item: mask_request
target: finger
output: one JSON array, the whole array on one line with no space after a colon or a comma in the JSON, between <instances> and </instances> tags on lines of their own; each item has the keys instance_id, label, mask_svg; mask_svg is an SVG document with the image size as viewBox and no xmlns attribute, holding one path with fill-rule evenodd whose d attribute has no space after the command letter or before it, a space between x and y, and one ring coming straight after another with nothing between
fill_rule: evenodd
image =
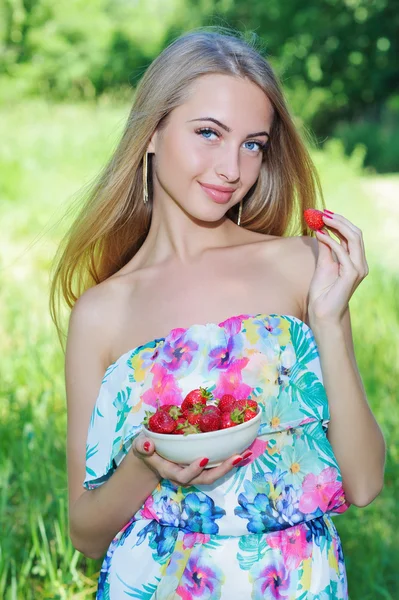
<instances>
[{"instance_id":1,"label":"finger","mask_svg":"<svg viewBox=\"0 0 399 600\"><path fill-rule=\"evenodd\" d=\"M338 238L345 251L349 253L348 243L345 237L336 229L329 226L329 228L327 229L323 229L324 232L331 236L331 234L332 234Z\"/></svg>"},{"instance_id":2,"label":"finger","mask_svg":"<svg viewBox=\"0 0 399 600\"><path fill-rule=\"evenodd\" d=\"M353 223L348 219L342 215L338 213L332 213L330 210L328 213L324 212L323 216L332 217L327 219L326 223L327 222L334 222L338 223L340 222L344 224L348 227L353 230L354 233L361 233L361 230Z\"/></svg>"},{"instance_id":3,"label":"finger","mask_svg":"<svg viewBox=\"0 0 399 600\"><path fill-rule=\"evenodd\" d=\"M337 222L341 222L345 224L352 229L355 234L359 237L362 251L363 259L363 264L368 273L367 259L366 259L364 242L362 230L353 223L348 219L342 215L335 213L333 215L337 221Z\"/></svg>"},{"instance_id":4,"label":"finger","mask_svg":"<svg viewBox=\"0 0 399 600\"><path fill-rule=\"evenodd\" d=\"M149 460L149 463L155 467L162 475L166 479L173 481L182 486L189 485L194 478L201 474L209 460L205 457L199 458L189 465L181 465L164 459L155 453Z\"/></svg>"},{"instance_id":5,"label":"finger","mask_svg":"<svg viewBox=\"0 0 399 600\"><path fill-rule=\"evenodd\" d=\"M248 459L252 455L251 451L247 450L240 455L235 455L225 461L220 465L206 470L199 476L199 478L191 482L194 485L200 485L198 484L208 485L213 483L218 479L225 475L234 468L241 466L247 458Z\"/></svg>"},{"instance_id":6,"label":"finger","mask_svg":"<svg viewBox=\"0 0 399 600\"><path fill-rule=\"evenodd\" d=\"M362 233L361 230L352 224L346 219L340 215L335 215L330 216L323 215L323 220L328 228L334 229L333 233L336 234L336 231L341 234L340 237L346 236L345 237L347 241L347 246L346 250L359 273L365 270L366 262Z\"/></svg>"},{"instance_id":7,"label":"finger","mask_svg":"<svg viewBox=\"0 0 399 600\"><path fill-rule=\"evenodd\" d=\"M340 266L339 275L342 277L343 274L347 274L352 277L358 275L358 271L356 267L352 261L350 256L344 249L341 244L334 240L331 236L326 234L322 234L317 230L316 234L319 240L325 243L333 251L334 251L338 259Z\"/></svg>"},{"instance_id":8,"label":"finger","mask_svg":"<svg viewBox=\"0 0 399 600\"><path fill-rule=\"evenodd\" d=\"M145 436L144 434L140 434L133 442L132 447L133 452L141 457L149 457L153 455L155 451L155 447L153 441Z\"/></svg>"}]
</instances>

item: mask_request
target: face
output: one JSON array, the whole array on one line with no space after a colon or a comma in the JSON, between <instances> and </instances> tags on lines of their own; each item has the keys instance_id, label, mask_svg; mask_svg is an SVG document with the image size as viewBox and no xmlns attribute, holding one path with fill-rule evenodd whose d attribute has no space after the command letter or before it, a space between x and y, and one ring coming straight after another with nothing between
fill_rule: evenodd
<instances>
[{"instance_id":1,"label":"face","mask_svg":"<svg viewBox=\"0 0 399 600\"><path fill-rule=\"evenodd\" d=\"M190 89L189 100L171 112L164 127L153 135L147 151L155 153L153 164L154 197L162 202L172 199L194 218L205 221L216 221L222 218L229 208L240 202L257 180L260 170L264 151L268 143L273 116L273 108L265 93L255 84L247 79L224 75L211 74L198 78Z\"/></svg>"}]
</instances>

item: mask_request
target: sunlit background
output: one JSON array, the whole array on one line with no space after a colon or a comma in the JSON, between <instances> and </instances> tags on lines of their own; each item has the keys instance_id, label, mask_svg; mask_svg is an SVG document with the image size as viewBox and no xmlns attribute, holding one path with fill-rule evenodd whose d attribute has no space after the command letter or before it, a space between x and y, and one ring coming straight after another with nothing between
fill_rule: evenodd
<instances>
[{"instance_id":1,"label":"sunlit background","mask_svg":"<svg viewBox=\"0 0 399 600\"><path fill-rule=\"evenodd\" d=\"M370 404L386 436L388 449L385 489L373 504L363 509L354 508L333 519L342 538L348 573L351 600L398 599L399 593L398 477L399 285L399 73L397 68L399 19L398 3L386 0L219 0L0 0L0 479L0 599L92 599L101 562L88 560L74 550L68 538L65 451L66 412L62 353L48 311L49 276L52 256L75 210L72 206L85 184L91 182L116 146L128 113L136 83L152 59L176 36L198 26L226 26L245 32L250 40L255 31L264 52L279 76L298 127L312 130L315 142L311 151L321 177L328 209L343 214L363 230L370 273L350 300L356 353Z\"/></svg>"}]
</instances>

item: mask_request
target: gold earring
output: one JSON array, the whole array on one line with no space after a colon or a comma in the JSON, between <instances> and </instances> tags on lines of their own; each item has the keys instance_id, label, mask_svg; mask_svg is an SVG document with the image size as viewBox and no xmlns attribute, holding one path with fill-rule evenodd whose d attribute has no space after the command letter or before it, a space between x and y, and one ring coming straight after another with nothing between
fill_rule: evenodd
<instances>
[{"instance_id":1,"label":"gold earring","mask_svg":"<svg viewBox=\"0 0 399 600\"><path fill-rule=\"evenodd\" d=\"M238 225L240 225L241 220L242 208L242 200L240 201L239 210L237 224Z\"/></svg>"},{"instance_id":2,"label":"gold earring","mask_svg":"<svg viewBox=\"0 0 399 600\"><path fill-rule=\"evenodd\" d=\"M143 158L143 200L144 204L148 203L148 184L147 180L148 168L148 154L146 151Z\"/></svg>"}]
</instances>

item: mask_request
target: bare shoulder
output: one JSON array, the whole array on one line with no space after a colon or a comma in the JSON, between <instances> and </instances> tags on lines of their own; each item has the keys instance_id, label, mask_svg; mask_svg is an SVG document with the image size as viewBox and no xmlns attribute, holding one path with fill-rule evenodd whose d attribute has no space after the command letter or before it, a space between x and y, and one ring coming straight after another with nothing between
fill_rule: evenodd
<instances>
[{"instance_id":1,"label":"bare shoulder","mask_svg":"<svg viewBox=\"0 0 399 600\"><path fill-rule=\"evenodd\" d=\"M121 292L122 287L117 280L111 278L85 291L75 304L71 312L68 331L67 354L68 358L68 347L73 345L76 352L80 347L83 351L92 350L104 366L108 366L113 334L123 300Z\"/></svg>"},{"instance_id":2,"label":"bare shoulder","mask_svg":"<svg viewBox=\"0 0 399 600\"><path fill-rule=\"evenodd\" d=\"M319 243L316 237L305 236L295 236L284 238L284 251L282 254L285 258L285 267L298 293L298 300L302 308L303 321L309 325L307 308L308 304L308 295L311 281L313 277L317 263Z\"/></svg>"},{"instance_id":3,"label":"bare shoulder","mask_svg":"<svg viewBox=\"0 0 399 600\"><path fill-rule=\"evenodd\" d=\"M295 247L295 254L297 254L300 261L298 268L301 268L302 275L306 275L305 270L310 269L312 276L317 262L319 243L317 238L308 236L296 236L286 239L291 241L292 246Z\"/></svg>"},{"instance_id":4,"label":"bare shoulder","mask_svg":"<svg viewBox=\"0 0 399 600\"><path fill-rule=\"evenodd\" d=\"M89 289L80 296L72 309L69 321L66 356L67 362L71 353L75 354L90 349L95 349L96 355L105 361L106 347L102 342L107 335L108 311L107 307L109 303L107 286L100 284Z\"/></svg>"}]
</instances>

